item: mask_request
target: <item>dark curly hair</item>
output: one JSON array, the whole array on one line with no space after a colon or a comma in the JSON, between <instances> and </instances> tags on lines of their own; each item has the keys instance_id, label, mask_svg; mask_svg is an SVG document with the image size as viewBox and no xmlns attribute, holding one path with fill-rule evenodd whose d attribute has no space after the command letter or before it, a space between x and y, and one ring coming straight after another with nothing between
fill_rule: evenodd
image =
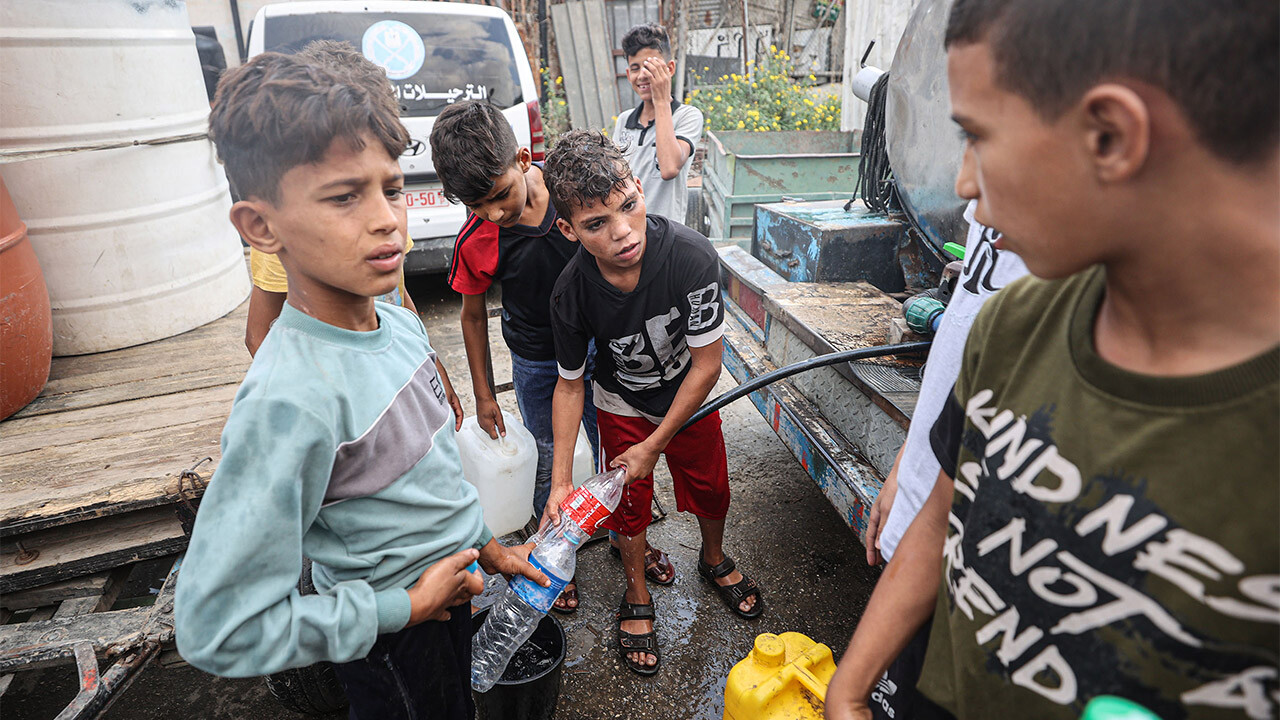
<instances>
[{"instance_id":1,"label":"dark curly hair","mask_svg":"<svg viewBox=\"0 0 1280 720\"><path fill-rule=\"evenodd\" d=\"M591 201L604 201L614 191L622 188L633 177L629 166L616 145L601 132L575 130L561 136L552 151L548 153L543 173L554 206L559 216L572 223L572 211L585 207Z\"/></svg>"},{"instance_id":2,"label":"dark curly hair","mask_svg":"<svg viewBox=\"0 0 1280 720\"><path fill-rule=\"evenodd\" d=\"M372 68L335 70L334 58L325 56L331 48L312 54L285 55L268 51L225 74L219 84L209 120L210 134L233 188L242 198L259 197L275 204L279 198L279 184L284 174L296 166L320 162L335 139L344 138L355 150L363 150L365 133L394 160L402 154L410 137L400 120L388 81L374 85L369 80L378 68L358 54L347 57L348 62L369 64Z\"/></svg>"},{"instance_id":3,"label":"dark curly hair","mask_svg":"<svg viewBox=\"0 0 1280 720\"><path fill-rule=\"evenodd\" d=\"M450 105L436 118L430 137L433 164L443 186L444 195L452 202L476 203L492 191L495 181L517 162L517 154L520 148L509 122L497 107L483 101L464 101Z\"/></svg>"},{"instance_id":4,"label":"dark curly hair","mask_svg":"<svg viewBox=\"0 0 1280 720\"><path fill-rule=\"evenodd\" d=\"M664 59L670 60L672 56L669 36L667 30L662 25L655 23L635 25L626 32L621 43L625 57L631 58L644 49L653 49L659 52Z\"/></svg>"}]
</instances>

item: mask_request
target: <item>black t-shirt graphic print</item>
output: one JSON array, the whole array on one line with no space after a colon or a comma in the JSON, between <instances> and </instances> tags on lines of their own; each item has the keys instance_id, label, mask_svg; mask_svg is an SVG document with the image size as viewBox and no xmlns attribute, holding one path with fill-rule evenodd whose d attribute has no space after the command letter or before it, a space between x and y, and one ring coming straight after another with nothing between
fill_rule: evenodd
<instances>
[{"instance_id":1,"label":"black t-shirt graphic print","mask_svg":"<svg viewBox=\"0 0 1280 720\"><path fill-rule=\"evenodd\" d=\"M640 280L634 290L623 294L602 277L593 256L581 249L566 266L552 293L551 312L557 359L561 375L569 380L582 376L589 341L594 338L597 347L596 384L605 393L598 393L596 406L614 413L664 417L691 363L690 347L701 347L712 343L722 335L724 313L717 256L710 242L696 231L651 214L647 220L647 243Z\"/></svg>"}]
</instances>

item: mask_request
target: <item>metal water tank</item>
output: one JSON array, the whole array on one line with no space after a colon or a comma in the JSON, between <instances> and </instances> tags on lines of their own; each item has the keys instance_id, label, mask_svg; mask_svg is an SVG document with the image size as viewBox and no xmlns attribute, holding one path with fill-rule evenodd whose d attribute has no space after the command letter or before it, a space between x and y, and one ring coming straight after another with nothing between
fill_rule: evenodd
<instances>
[{"instance_id":1,"label":"metal water tank","mask_svg":"<svg viewBox=\"0 0 1280 720\"><path fill-rule=\"evenodd\" d=\"M55 355L75 355L125 347L178 334L223 316L245 299L250 287L239 239L228 219L230 200L227 183L207 135L208 106L193 35L182 0L25 0L0 3L0 59L4 89L0 102L0 168L45 274L52 305Z\"/></svg>"}]
</instances>

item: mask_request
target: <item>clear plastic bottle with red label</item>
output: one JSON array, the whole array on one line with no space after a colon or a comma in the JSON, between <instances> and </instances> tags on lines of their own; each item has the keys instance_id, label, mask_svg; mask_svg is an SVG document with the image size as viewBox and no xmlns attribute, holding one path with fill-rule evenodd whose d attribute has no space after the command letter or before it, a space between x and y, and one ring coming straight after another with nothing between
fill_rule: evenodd
<instances>
[{"instance_id":1,"label":"clear plastic bottle with red label","mask_svg":"<svg viewBox=\"0 0 1280 720\"><path fill-rule=\"evenodd\" d=\"M560 503L560 521L554 525L547 525L530 539L536 544L529 561L551 580L551 587L543 587L520 575L512 579L506 592L494 606L472 643L472 688L484 693L497 682L517 649L524 644L576 571L576 550L618 506L624 486L625 469L619 468L592 477Z\"/></svg>"}]
</instances>

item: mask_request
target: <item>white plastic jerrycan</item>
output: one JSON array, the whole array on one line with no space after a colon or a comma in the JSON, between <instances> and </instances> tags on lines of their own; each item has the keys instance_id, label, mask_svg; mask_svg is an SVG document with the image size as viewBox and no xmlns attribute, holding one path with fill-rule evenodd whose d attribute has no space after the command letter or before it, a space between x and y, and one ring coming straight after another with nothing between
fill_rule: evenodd
<instances>
[{"instance_id":1,"label":"white plastic jerrycan","mask_svg":"<svg viewBox=\"0 0 1280 720\"><path fill-rule=\"evenodd\" d=\"M575 489L580 486L588 479L595 475L594 453L584 427L580 425L575 447L572 467L573 471L572 480Z\"/></svg>"},{"instance_id":2,"label":"white plastic jerrycan","mask_svg":"<svg viewBox=\"0 0 1280 720\"><path fill-rule=\"evenodd\" d=\"M477 489L486 524L496 537L522 529L531 516L537 459L536 443L532 435L519 420L504 411L503 418L507 436L494 440L480 427L474 415L466 417L457 435L457 439L464 476Z\"/></svg>"}]
</instances>

